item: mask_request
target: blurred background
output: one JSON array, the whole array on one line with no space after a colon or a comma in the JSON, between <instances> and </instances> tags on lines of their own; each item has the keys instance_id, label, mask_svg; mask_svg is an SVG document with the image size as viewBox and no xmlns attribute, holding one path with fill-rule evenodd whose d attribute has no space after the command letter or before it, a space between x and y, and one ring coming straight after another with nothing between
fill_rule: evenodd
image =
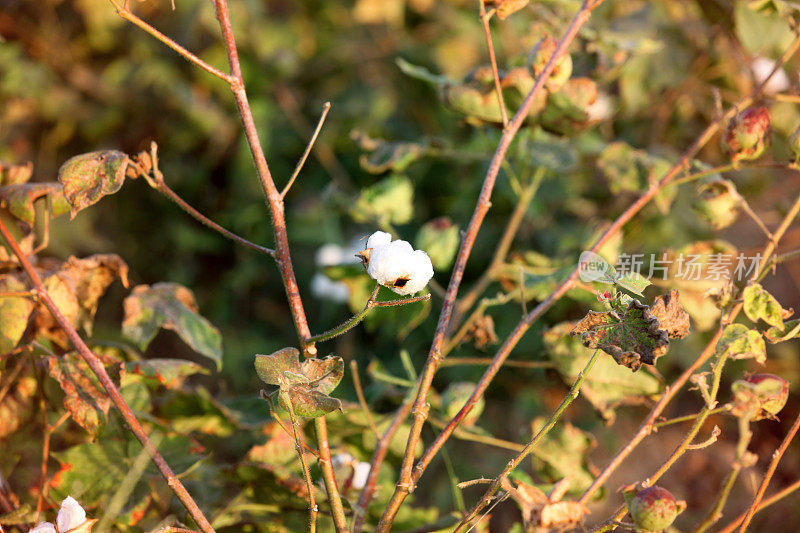
<instances>
[{"instance_id":1,"label":"blurred background","mask_svg":"<svg viewBox=\"0 0 800 533\"><path fill-rule=\"evenodd\" d=\"M489 58L476 2L464 0L348 0L344 2L232 0L230 7L249 97L270 167L279 189L288 180L327 100L333 106L312 155L286 199L288 233L300 289L313 333L341 323L366 300L365 277L348 262L364 236L382 228L419 245L426 229L465 228L501 130L476 109L457 105L443 87L472 84ZM668 168L718 114L748 95L794 38L794 7L785 1L609 2L599 8L572 47L572 79L588 78L594 98L559 103L552 97L541 114L529 120L511 150L466 271L462 293L479 279L518 200L519 189L542 167L541 183L524 216L508 262L531 267L525 290L529 308L547 295L559 269L573 266L581 250L646 187L652 169ZM157 141L164 179L184 199L218 223L258 244L273 246L269 216L227 84L198 69L120 17L107 0L0 0L0 161L13 165L33 161L33 181L55 181L60 165L73 155L106 148L135 154ZM260 425L269 417L263 406L253 402L260 385L252 369L252 356L297 343L274 261L205 229L141 180L128 180L121 191L75 217L54 219L47 254L57 258L114 252L129 264L133 283L177 282L194 290L201 313L223 332L223 370L193 382L218 400L236 404ZM359 365L367 396L376 413L389 413L407 391L384 375L409 377L399 354L404 349L416 372L422 368L443 299L435 292L429 305L376 311L366 323L324 347ZM752 257L766 242L758 227L744 215L718 230L695 211L696 183L677 187L643 211L605 251L612 258L621 253L659 254L721 239L703 249L738 250ZM487 391L485 410L474 431L518 443L528 441L535 417L549 416L568 390L555 369L503 369ZM425 475L402 525L410 529L434 522L460 506L450 483L498 473L513 451L453 438ZM675 525L686 531L706 514L733 459L737 437L735 419L717 416L722 435L715 447L686 454L661 482L690 507ZM770 456L797 413L800 366L797 340L770 346L765 370L792 381L791 400L777 421L758 422L750 449L760 460L739 478L720 526L747 507ZM575 467L595 474L634 433L653 401L641 393L636 406L619 407L615 419L582 398L568 411L568 421L588 434L585 447L574 434L562 438L577 447ZM191 0L131 2L134 13L223 71L227 63L211 3ZM545 35L559 36L580 3L570 0L550 0L529 5L506 19L491 21L500 70L525 65L534 46ZM782 170L758 169L726 174L768 227L775 228L800 190L800 175ZM602 520L622 502L616 488L647 476L660 465L689 427L677 424L647 439L606 485L608 492L591 507L590 523ZM788 137L799 124L797 60L792 58L780 72L762 103L770 109L773 131L768 160L789 161ZM710 337L718 312L699 286L687 287L696 334L674 344L651 379L668 383L693 361ZM544 330L599 306L593 294L575 290L534 325L511 355L517 361L547 361ZM191 428L225 478L261 436L251 428L226 434ZM763 281L785 308L800 308L800 262L791 259ZM117 285L102 299L93 337L119 341L124 289ZM752 531L800 530L800 512L792 496L755 517ZM271 525L256 526L246 512L229 531L295 530L305 517L301 502L282 515L267 512ZM172 333L162 332L144 356L200 359ZM483 365L443 367L433 385L440 394L454 383L478 381ZM523 313L519 301L487 310L501 341ZM249 479L240 472L200 498L220 510ZM797 480L800 456L795 442L781 462L768 494ZM458 232L434 235L442 257L434 280L446 287ZM493 509L490 530L507 532L521 516L511 500ZM702 407L698 393L682 393L665 413L670 417L696 412ZM414 191L395 212L372 198L407 183ZM491 357L497 345L471 340L454 349L453 357ZM552 484L546 457L524 463L523 479ZM757 367L752 361L738 361L727 370L720 400L729 401L729 383ZM448 79L438 87L402 72L400 59ZM368 461L369 443L337 436L333 446ZM716 139L698 155L704 165L715 166L728 162ZM519 278L493 280L484 295L518 291ZM794 223L780 244L780 253L800 249L800 227ZM348 402L357 401L349 371L334 395ZM76 444L75 436L54 437L54 451ZM10 478L17 492L25 494L29 474ZM344 419L330 424L344 436L355 422ZM646 291L648 299L676 283L662 282ZM152 414L169 421L172 412L155 403ZM381 497L389 497L393 473L386 472ZM275 494L264 491L248 501L273 502ZM481 489L467 489L464 496L469 508ZM435 434L429 426L422 434L426 444ZM394 447L388 465L400 465Z\"/></svg>"}]
</instances>

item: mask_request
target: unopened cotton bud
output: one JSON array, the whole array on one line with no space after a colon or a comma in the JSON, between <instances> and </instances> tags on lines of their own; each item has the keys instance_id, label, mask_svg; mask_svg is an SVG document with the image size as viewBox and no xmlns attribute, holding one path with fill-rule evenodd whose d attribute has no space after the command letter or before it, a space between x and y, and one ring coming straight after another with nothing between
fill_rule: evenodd
<instances>
[{"instance_id":1,"label":"unopened cotton bud","mask_svg":"<svg viewBox=\"0 0 800 533\"><path fill-rule=\"evenodd\" d=\"M729 154L734 161L741 160L754 160L761 156L769 142L770 118L767 108L763 106L759 106L746 109L731 119L723 136L723 143Z\"/></svg>"},{"instance_id":2,"label":"unopened cotton bud","mask_svg":"<svg viewBox=\"0 0 800 533\"><path fill-rule=\"evenodd\" d=\"M686 507L686 503L682 501L676 501L672 494L667 490L657 486L653 486L639 491L631 498L627 498L629 510L638 531L653 532L660 532L667 528Z\"/></svg>"},{"instance_id":3,"label":"unopened cotton bud","mask_svg":"<svg viewBox=\"0 0 800 533\"><path fill-rule=\"evenodd\" d=\"M746 415L753 420L759 420L771 415L777 415L785 405L788 399L789 389L789 382L781 377L771 374L753 374L742 380L737 380L731 387L734 397L734 406L733 413L738 416Z\"/></svg>"}]
</instances>

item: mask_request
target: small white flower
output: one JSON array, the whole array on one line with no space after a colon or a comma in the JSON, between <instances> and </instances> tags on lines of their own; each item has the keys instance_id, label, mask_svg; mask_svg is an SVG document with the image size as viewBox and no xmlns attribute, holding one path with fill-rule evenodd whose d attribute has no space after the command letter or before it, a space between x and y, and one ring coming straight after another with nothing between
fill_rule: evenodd
<instances>
[{"instance_id":1,"label":"small white flower","mask_svg":"<svg viewBox=\"0 0 800 533\"><path fill-rule=\"evenodd\" d=\"M370 463L364 462L358 462L353 465L353 473L351 481L351 488L358 490L363 489L367 481L371 467Z\"/></svg>"},{"instance_id":2,"label":"small white flower","mask_svg":"<svg viewBox=\"0 0 800 533\"><path fill-rule=\"evenodd\" d=\"M756 83L760 84L764 82L775 67L776 62L771 59L760 56L757 56L752 62L750 66ZM763 90L764 94L776 94L787 90L790 86L789 78L783 68L780 68L775 74L767 83Z\"/></svg>"},{"instance_id":3,"label":"small white flower","mask_svg":"<svg viewBox=\"0 0 800 533\"><path fill-rule=\"evenodd\" d=\"M29 533L57 533L55 527L52 523L48 522L40 522L33 528L29 530Z\"/></svg>"},{"instance_id":4,"label":"small white flower","mask_svg":"<svg viewBox=\"0 0 800 533\"><path fill-rule=\"evenodd\" d=\"M378 231L372 234L367 241L367 248L361 255L364 261L368 274L380 284L389 288L394 292L401 295L412 295L423 289L434 275L431 260L423 250L415 250L407 241L399 240L391 241L391 236L387 233Z\"/></svg>"},{"instance_id":5,"label":"small white flower","mask_svg":"<svg viewBox=\"0 0 800 533\"><path fill-rule=\"evenodd\" d=\"M60 509L57 516L56 523L59 532L64 533L85 523L87 520L85 511L75 499L69 496L62 501Z\"/></svg>"}]
</instances>

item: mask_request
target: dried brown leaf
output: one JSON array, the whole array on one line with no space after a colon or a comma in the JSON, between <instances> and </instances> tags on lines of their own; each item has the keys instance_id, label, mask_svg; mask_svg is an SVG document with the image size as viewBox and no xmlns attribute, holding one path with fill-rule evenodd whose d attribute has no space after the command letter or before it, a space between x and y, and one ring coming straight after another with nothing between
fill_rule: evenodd
<instances>
[{"instance_id":1,"label":"dried brown leaf","mask_svg":"<svg viewBox=\"0 0 800 533\"><path fill-rule=\"evenodd\" d=\"M689 334L690 326L690 317L681 304L679 297L679 290L673 289L669 293L657 296L650 310L651 314L659 319L660 328L667 331L669 338L681 338L685 337Z\"/></svg>"}]
</instances>

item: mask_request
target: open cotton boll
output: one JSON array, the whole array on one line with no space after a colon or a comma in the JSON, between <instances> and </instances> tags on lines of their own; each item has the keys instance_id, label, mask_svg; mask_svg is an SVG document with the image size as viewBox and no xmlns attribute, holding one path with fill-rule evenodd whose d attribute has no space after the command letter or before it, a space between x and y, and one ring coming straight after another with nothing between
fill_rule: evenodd
<instances>
[{"instance_id":1,"label":"open cotton boll","mask_svg":"<svg viewBox=\"0 0 800 533\"><path fill-rule=\"evenodd\" d=\"M762 56L758 56L752 62L750 66L754 76L756 83L760 84L764 82L775 67L776 63L774 60ZM763 90L764 94L775 94L785 91L790 88L790 81L785 71L781 67L768 81Z\"/></svg>"},{"instance_id":2,"label":"open cotton boll","mask_svg":"<svg viewBox=\"0 0 800 533\"><path fill-rule=\"evenodd\" d=\"M401 295L411 295L423 289L434 275L431 260L424 251L419 250L415 251L409 242L398 240L385 245L381 245L371 248L367 266L367 273L379 283L389 288L394 292Z\"/></svg>"},{"instance_id":3,"label":"open cotton boll","mask_svg":"<svg viewBox=\"0 0 800 533\"><path fill-rule=\"evenodd\" d=\"M73 497L69 496L61 502L61 506L56 519L56 524L59 532L66 532L83 524L87 521L85 510L80 505Z\"/></svg>"},{"instance_id":4,"label":"open cotton boll","mask_svg":"<svg viewBox=\"0 0 800 533\"><path fill-rule=\"evenodd\" d=\"M358 462L353 465L353 475L351 481L351 487L356 490L360 490L363 489L367 482L371 466L370 463L364 462Z\"/></svg>"},{"instance_id":5,"label":"open cotton boll","mask_svg":"<svg viewBox=\"0 0 800 533\"><path fill-rule=\"evenodd\" d=\"M374 247L389 245L392 239L391 234L387 233L388 232L377 231L370 236L367 241L366 248L376 248Z\"/></svg>"},{"instance_id":6,"label":"open cotton boll","mask_svg":"<svg viewBox=\"0 0 800 533\"><path fill-rule=\"evenodd\" d=\"M29 530L29 533L57 533L55 527L52 523L46 522L40 522L33 528Z\"/></svg>"}]
</instances>

